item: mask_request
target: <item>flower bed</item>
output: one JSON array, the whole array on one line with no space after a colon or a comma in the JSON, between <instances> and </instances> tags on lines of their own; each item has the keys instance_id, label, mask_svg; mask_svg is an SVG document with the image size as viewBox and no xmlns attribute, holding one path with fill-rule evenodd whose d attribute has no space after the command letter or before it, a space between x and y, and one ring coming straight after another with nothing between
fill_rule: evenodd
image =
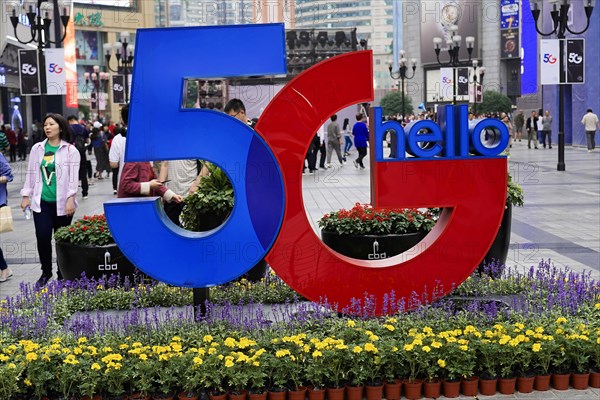
<instances>
[{"instance_id":1,"label":"flower bed","mask_svg":"<svg viewBox=\"0 0 600 400\"><path fill-rule=\"evenodd\" d=\"M587 275L557 270L543 262L527 274L507 271L501 280L475 275L454 291L454 295L489 294L517 295L510 307L500 307L495 303L473 301L460 305L451 299L440 299L413 312L382 318L370 318L373 298L357 299L345 316L330 312L326 305L293 301L278 306L267 316L261 306L246 298L246 306L209 304L207 317L195 321L174 313L161 317L154 305L174 306L187 303L189 290L145 283L114 287L108 282L55 283L38 292L24 285L22 295L0 303L0 398L91 395L98 393L117 395L134 392L160 395L184 390L190 392L206 390L216 392L249 390L255 392L277 388L285 390L307 385L316 387L372 384L399 379L411 382L423 379L462 379L474 376L509 377L550 372L587 372L600 366L600 286ZM130 316L118 324L105 320L101 326L96 323L99 316L94 311L78 316L73 312L91 308L97 298L118 300L119 308L131 309ZM386 300L388 308L402 310L403 305L419 303L420 298L395 299L392 292ZM91 284L96 284L94 293L83 299L81 292L93 290ZM250 319L242 310L256 310ZM233 285L229 290L238 290L242 285ZM69 298L75 304L66 310Z\"/></svg>"}]
</instances>

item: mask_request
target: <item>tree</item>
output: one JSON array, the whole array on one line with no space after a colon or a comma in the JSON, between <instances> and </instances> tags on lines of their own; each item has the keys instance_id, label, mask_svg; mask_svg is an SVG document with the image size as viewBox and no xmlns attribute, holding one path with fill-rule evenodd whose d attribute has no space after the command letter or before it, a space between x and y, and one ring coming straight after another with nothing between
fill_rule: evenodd
<instances>
[{"instance_id":1,"label":"tree","mask_svg":"<svg viewBox=\"0 0 600 400\"><path fill-rule=\"evenodd\" d=\"M511 113L512 109L512 103L509 97L505 95L495 91L485 91L483 94L483 100L477 107L477 111L481 113L491 113L500 112Z\"/></svg>"},{"instance_id":2,"label":"tree","mask_svg":"<svg viewBox=\"0 0 600 400\"><path fill-rule=\"evenodd\" d=\"M402 111L402 93L399 91L391 91L386 94L380 101L380 105L383 109L383 114L387 116L387 115L400 114L405 115L413 113L413 107L411 98L405 95L405 107L406 111L404 114Z\"/></svg>"}]
</instances>

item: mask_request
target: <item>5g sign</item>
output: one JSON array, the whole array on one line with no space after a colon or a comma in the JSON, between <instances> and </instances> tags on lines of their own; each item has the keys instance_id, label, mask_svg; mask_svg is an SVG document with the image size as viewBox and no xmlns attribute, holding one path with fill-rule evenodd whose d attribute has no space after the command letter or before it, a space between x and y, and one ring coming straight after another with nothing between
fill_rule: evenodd
<instances>
[{"instance_id":1,"label":"5g sign","mask_svg":"<svg viewBox=\"0 0 600 400\"><path fill-rule=\"evenodd\" d=\"M264 111L254 131L236 119L214 110L181 108L183 79L286 74L284 24L266 24L192 28L138 30L127 143L125 158L127 162L178 159L206 159L218 165L228 174L234 188L235 204L232 213L224 225L211 232L192 233L169 223L158 198L118 199L105 203L104 208L112 234L125 255L139 268L154 278L179 286L206 287L223 284L243 274L264 257L281 278L301 294L313 300L326 298L340 309L368 293L379 299L374 312L384 313L382 297L394 291L397 298L418 294L446 293L466 278L484 257L496 234L504 211L507 163L505 157L496 157L509 134L501 123L492 126L483 120L469 132L466 108L448 108L443 125L419 125L404 132L401 126L380 124L372 125L371 155L372 202L374 206L415 207L445 207L444 212L435 228L417 247L404 254L384 260L355 260L334 252L320 241L307 218L303 203L301 173L306 151L316 131L334 113L345 107L373 99L371 51L355 52L335 57L304 72L283 88ZM382 144L384 131L393 128L403 140L398 141L399 153L403 148L417 155L419 159L384 159ZM148 66L161 63L159 55L168 50L171 54L185 54L186 62L173 62L168 75ZM496 147L486 147L482 139L487 125L501 134ZM252 54L231 51L231 43L250 40L256 45ZM165 124L176 134L166 142L163 133ZM420 142L429 142L433 147L424 149ZM195 43L194 51L190 53L188 43ZM206 57L220 61L206 64ZM480 157L467 157L473 151Z\"/></svg>"}]
</instances>

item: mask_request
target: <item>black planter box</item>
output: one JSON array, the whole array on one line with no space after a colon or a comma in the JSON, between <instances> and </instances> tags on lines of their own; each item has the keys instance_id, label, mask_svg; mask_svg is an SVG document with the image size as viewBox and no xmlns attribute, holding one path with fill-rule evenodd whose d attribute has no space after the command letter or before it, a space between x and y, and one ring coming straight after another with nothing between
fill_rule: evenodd
<instances>
[{"instance_id":1,"label":"black planter box","mask_svg":"<svg viewBox=\"0 0 600 400\"><path fill-rule=\"evenodd\" d=\"M101 246L80 245L63 242L56 242L57 263L64 279L71 280L81 278L81 274L85 272L86 277L99 279L104 275L118 274L123 278L127 276L132 277L137 270L134 266L123 254L116 244L112 244Z\"/></svg>"},{"instance_id":2,"label":"black planter box","mask_svg":"<svg viewBox=\"0 0 600 400\"><path fill-rule=\"evenodd\" d=\"M324 243L334 250L346 256L357 259L368 260L378 260L393 257L406 251L418 244L429 232L421 232L401 234L379 235L340 235L336 233L325 231L321 231L321 236Z\"/></svg>"}]
</instances>

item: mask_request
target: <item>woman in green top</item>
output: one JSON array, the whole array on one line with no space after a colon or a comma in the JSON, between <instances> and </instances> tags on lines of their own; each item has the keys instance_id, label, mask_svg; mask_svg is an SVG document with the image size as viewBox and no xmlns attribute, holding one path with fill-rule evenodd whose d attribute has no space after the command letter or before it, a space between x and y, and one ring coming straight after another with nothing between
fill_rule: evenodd
<instances>
[{"instance_id":1,"label":"woman in green top","mask_svg":"<svg viewBox=\"0 0 600 400\"><path fill-rule=\"evenodd\" d=\"M41 287L52 277L52 248L51 244L53 231L61 227L69 225L77 207L76 195L78 189L80 158L79 151L70 143L71 129L65 118L58 114L50 114L43 120L43 129L47 139L34 145L31 150L25 184L21 192L22 197L21 208L25 211L29 206L33 212L39 258L41 263L42 275L38 282ZM62 277L59 269L58 278Z\"/></svg>"}]
</instances>

